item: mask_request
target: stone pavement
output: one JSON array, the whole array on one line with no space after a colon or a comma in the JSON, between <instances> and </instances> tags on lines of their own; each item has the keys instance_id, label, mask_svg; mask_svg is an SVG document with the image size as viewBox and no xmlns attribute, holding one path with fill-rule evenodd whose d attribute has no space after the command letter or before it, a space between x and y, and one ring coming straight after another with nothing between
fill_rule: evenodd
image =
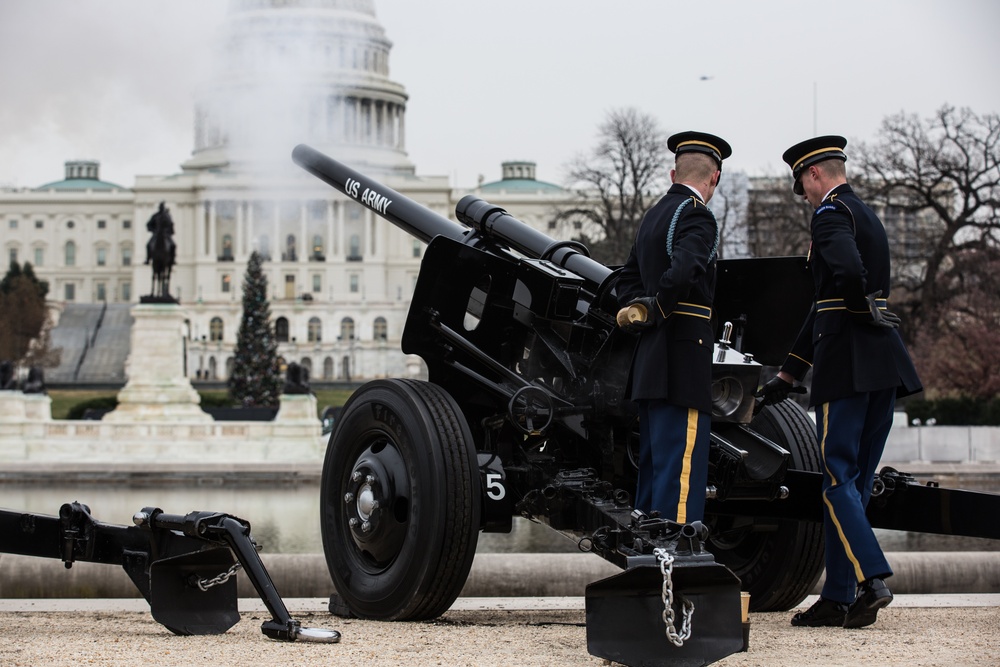
<instances>
[{"instance_id":1,"label":"stone pavement","mask_svg":"<svg viewBox=\"0 0 1000 667\"><path fill-rule=\"evenodd\" d=\"M344 638L337 644L284 643L267 640L258 629L267 616L258 600L240 599L242 621L222 636L176 637L152 620L143 600L0 600L0 664L7 666L72 665L313 665L362 664L366 667L405 665L462 665L559 666L608 664L587 654L582 598L463 598L438 620L415 623L387 623L334 618L326 613L324 598L286 599L291 614L304 625L340 630ZM751 615L750 651L733 655L715 664L725 667L844 666L870 662L880 666L996 666L1000 648L1000 595L903 595L881 613L877 625L858 630L794 628L787 623L792 612ZM697 614L692 625L697 633ZM807 597L803 607L815 600Z\"/></svg>"}]
</instances>

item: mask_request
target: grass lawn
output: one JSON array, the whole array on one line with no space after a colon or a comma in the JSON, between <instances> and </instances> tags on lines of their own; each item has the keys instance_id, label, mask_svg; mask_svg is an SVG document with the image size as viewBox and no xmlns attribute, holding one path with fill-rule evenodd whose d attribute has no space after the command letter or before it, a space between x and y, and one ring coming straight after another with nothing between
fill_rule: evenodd
<instances>
[{"instance_id":1,"label":"grass lawn","mask_svg":"<svg viewBox=\"0 0 1000 667\"><path fill-rule=\"evenodd\" d=\"M80 403L101 398L113 398L117 396L118 390L55 389L54 389L49 388L48 394L52 400L52 419L66 419L69 412L74 406ZM342 406L354 391L350 389L318 389L313 392L317 399L317 418L321 417L322 410L328 406ZM217 390L204 390L199 392L205 405L223 405L228 397L227 390L219 389Z\"/></svg>"}]
</instances>

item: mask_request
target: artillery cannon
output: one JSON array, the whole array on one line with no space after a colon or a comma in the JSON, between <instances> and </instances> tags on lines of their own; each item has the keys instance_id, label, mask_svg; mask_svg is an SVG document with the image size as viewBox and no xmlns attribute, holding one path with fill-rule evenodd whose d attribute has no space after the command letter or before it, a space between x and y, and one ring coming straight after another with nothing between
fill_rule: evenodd
<instances>
[{"instance_id":1,"label":"artillery cannon","mask_svg":"<svg viewBox=\"0 0 1000 667\"><path fill-rule=\"evenodd\" d=\"M588 648L592 654L631 665L708 664L746 646L740 612L740 589L750 592L752 610L789 610L806 596L823 570L820 458L812 420L793 400L761 408L753 399L763 365L779 365L810 305L813 290L803 257L720 261L715 306L714 403L706 522L683 526L633 509L638 439L636 409L623 395L636 338L616 327L615 271L591 259L582 243L553 240L487 202L469 195L457 203L457 224L307 146L298 145L291 156L299 166L427 244L401 340L402 351L424 358L429 380L393 379L365 383L346 403L328 444L321 483L321 530L326 558L336 589L329 606L333 613L388 620L419 620L442 615L460 593L470 570L479 532L510 532L514 515L544 523L626 571L589 586L586 593ZM987 495L937 489L931 500L915 482L892 471L871 511L874 525L890 528L932 508L939 524L925 531L1000 537L1000 529L974 522L956 506L969 507ZM919 495L922 508L906 505Z\"/></svg>"}]
</instances>

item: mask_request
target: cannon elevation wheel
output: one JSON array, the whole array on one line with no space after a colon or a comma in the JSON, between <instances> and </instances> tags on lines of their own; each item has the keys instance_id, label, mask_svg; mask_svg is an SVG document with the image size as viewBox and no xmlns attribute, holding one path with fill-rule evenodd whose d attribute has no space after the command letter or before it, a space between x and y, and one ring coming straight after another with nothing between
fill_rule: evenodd
<instances>
[{"instance_id":1,"label":"cannon elevation wheel","mask_svg":"<svg viewBox=\"0 0 1000 667\"><path fill-rule=\"evenodd\" d=\"M437 617L450 607L466 582L476 548L480 519L481 497L475 451L468 426L454 399L439 387L426 382L396 379L372 381L356 391L345 405L328 445L321 481L321 531L326 560L337 592L331 600L331 611L382 620L422 620Z\"/></svg>"},{"instance_id":2,"label":"cannon elevation wheel","mask_svg":"<svg viewBox=\"0 0 1000 667\"><path fill-rule=\"evenodd\" d=\"M742 580L742 589L750 593L750 608L754 611L784 611L792 608L808 595L822 572L824 565L823 524L818 522L747 517L716 517L708 545L718 562L730 568ZM808 472L820 472L822 466L813 422L802 408L791 399L763 408L750 425L753 430L791 452L791 467Z\"/></svg>"}]
</instances>

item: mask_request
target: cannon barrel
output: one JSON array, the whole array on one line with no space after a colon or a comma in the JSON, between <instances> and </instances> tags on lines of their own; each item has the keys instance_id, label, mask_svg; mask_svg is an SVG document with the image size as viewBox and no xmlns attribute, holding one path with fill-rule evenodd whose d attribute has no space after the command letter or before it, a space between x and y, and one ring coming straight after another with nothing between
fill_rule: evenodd
<instances>
[{"instance_id":1,"label":"cannon barrel","mask_svg":"<svg viewBox=\"0 0 1000 667\"><path fill-rule=\"evenodd\" d=\"M425 243L439 235L463 242L470 233L468 229L438 214L375 180L360 173L304 144L299 144L292 152L293 161L305 170L378 214ZM606 266L590 258L587 248L581 243L574 241L557 241L510 215L503 209L472 195L461 198L456 208L457 219L483 237L510 248L530 258L547 260L579 275L592 283L594 288L604 285L612 273Z\"/></svg>"},{"instance_id":2,"label":"cannon barrel","mask_svg":"<svg viewBox=\"0 0 1000 667\"><path fill-rule=\"evenodd\" d=\"M426 243L436 236L442 235L461 242L470 230L434 212L422 205L304 144L300 144L293 149L292 160L306 171L385 218L408 233Z\"/></svg>"},{"instance_id":3,"label":"cannon barrel","mask_svg":"<svg viewBox=\"0 0 1000 667\"><path fill-rule=\"evenodd\" d=\"M590 281L596 286L602 285L612 273L606 266L590 258L588 248L578 241L557 241L510 215L503 209L472 195L467 195L460 200L456 207L456 214L459 220L484 236L498 241L531 258L547 260L577 274Z\"/></svg>"}]
</instances>

